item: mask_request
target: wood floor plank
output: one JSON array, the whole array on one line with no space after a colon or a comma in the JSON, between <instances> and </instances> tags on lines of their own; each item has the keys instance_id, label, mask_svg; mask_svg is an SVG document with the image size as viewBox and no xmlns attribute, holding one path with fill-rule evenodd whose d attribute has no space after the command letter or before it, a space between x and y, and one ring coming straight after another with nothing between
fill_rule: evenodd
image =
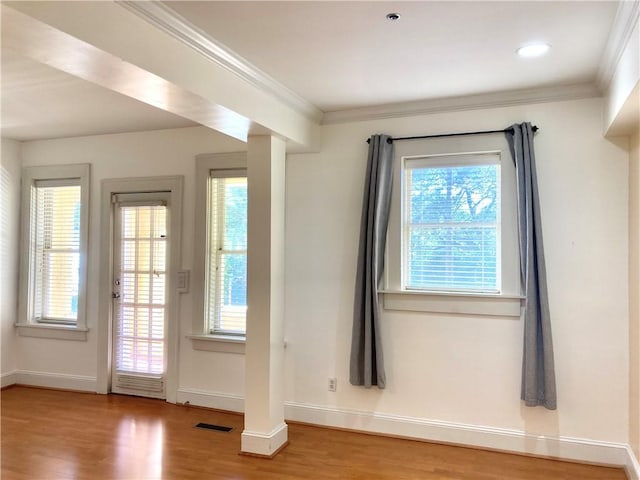
<instances>
[{"instance_id":1,"label":"wood floor plank","mask_svg":"<svg viewBox=\"0 0 640 480\"><path fill-rule=\"evenodd\" d=\"M147 480L161 479L289 480L301 479L382 480L626 480L623 469L586 465L466 448L382 437L297 424L289 424L289 446L272 460L239 455L243 418L239 415L198 408L172 405L160 400L113 395L98 395L20 387L13 387L0 392L1 424L1 478L6 480L118 479ZM232 431L227 433L193 427L201 422L232 427Z\"/></svg>"}]
</instances>

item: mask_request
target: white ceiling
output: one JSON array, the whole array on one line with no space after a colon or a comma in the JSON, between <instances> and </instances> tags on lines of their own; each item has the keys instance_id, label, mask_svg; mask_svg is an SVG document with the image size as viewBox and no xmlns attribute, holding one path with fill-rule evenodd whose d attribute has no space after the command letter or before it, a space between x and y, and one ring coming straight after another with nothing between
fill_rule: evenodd
<instances>
[{"instance_id":1,"label":"white ceiling","mask_svg":"<svg viewBox=\"0 0 640 480\"><path fill-rule=\"evenodd\" d=\"M263 2L259 1L223 2L175 1L163 2L190 22L326 112L373 105L594 81L617 6L615 2L429 2ZM518 47L534 41L545 41L553 46L551 54L543 58L525 60L514 55ZM399 21L390 22L385 17L390 12L401 13Z\"/></svg>"},{"instance_id":2,"label":"white ceiling","mask_svg":"<svg viewBox=\"0 0 640 480\"><path fill-rule=\"evenodd\" d=\"M163 3L190 23L325 112L392 103L420 101L514 90L577 84L594 84L617 8L617 2L377 2L310 2L181 1ZM26 140L190 126L192 122L19 56L3 47L2 52L2 137ZM531 41L545 41L553 45L551 53L543 58L524 60L515 55L516 48ZM400 21L391 23L384 18L389 11L401 13Z\"/></svg>"},{"instance_id":3,"label":"white ceiling","mask_svg":"<svg viewBox=\"0 0 640 480\"><path fill-rule=\"evenodd\" d=\"M55 138L194 126L193 122L127 97L16 54L9 50L2 49L2 136L22 141L27 140Z\"/></svg>"}]
</instances>

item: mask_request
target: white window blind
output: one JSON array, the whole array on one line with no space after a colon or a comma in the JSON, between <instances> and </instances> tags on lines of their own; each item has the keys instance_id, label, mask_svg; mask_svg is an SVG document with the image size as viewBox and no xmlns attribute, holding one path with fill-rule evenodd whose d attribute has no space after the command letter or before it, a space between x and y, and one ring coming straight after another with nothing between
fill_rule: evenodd
<instances>
[{"instance_id":1,"label":"white window blind","mask_svg":"<svg viewBox=\"0 0 640 480\"><path fill-rule=\"evenodd\" d=\"M32 231L32 306L33 318L36 322L51 323L76 324L78 317L78 306L80 251L80 222L81 194L80 179L73 180L46 180L36 181L32 190L31 209Z\"/></svg>"},{"instance_id":2,"label":"white window blind","mask_svg":"<svg viewBox=\"0 0 640 480\"><path fill-rule=\"evenodd\" d=\"M498 153L483 153L405 158L404 169L403 202L403 285L406 290L500 293L500 157Z\"/></svg>"},{"instance_id":3,"label":"white window blind","mask_svg":"<svg viewBox=\"0 0 640 480\"><path fill-rule=\"evenodd\" d=\"M247 182L245 169L217 169L210 172L208 191L208 223L205 309L210 333L244 335L246 331L246 315L247 229Z\"/></svg>"},{"instance_id":4,"label":"white window blind","mask_svg":"<svg viewBox=\"0 0 640 480\"><path fill-rule=\"evenodd\" d=\"M116 368L118 372L132 372L144 374L159 375L164 373L164 363L166 256L167 241L166 234L167 207L163 205L121 205L119 209L121 217L121 228L119 267L120 297L117 310Z\"/></svg>"}]
</instances>

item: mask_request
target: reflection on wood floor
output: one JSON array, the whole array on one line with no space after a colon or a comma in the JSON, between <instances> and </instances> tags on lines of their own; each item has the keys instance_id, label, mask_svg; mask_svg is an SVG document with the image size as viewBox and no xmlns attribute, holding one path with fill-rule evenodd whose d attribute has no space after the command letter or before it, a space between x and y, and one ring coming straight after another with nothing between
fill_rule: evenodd
<instances>
[{"instance_id":1,"label":"reflection on wood floor","mask_svg":"<svg viewBox=\"0 0 640 480\"><path fill-rule=\"evenodd\" d=\"M1 392L1 476L3 480L114 479L227 479L232 480L345 479L372 480L376 479L501 480L559 479L600 480L627 479L622 469L591 466L464 448L361 434L296 424L289 424L289 445L273 461L238 455L243 424L243 416L197 408L172 405L163 401L115 395L98 395L19 387L15 386ZM228 426L234 429L228 433L193 427L200 422Z\"/></svg>"}]
</instances>

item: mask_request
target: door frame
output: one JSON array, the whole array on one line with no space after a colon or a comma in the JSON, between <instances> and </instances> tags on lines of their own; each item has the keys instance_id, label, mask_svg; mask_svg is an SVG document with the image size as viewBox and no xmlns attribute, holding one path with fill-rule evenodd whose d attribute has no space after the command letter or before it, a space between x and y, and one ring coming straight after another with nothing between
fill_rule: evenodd
<instances>
[{"instance_id":1,"label":"door frame","mask_svg":"<svg viewBox=\"0 0 640 480\"><path fill-rule=\"evenodd\" d=\"M98 348L96 393L106 394L111 392L111 372L113 337L112 303L113 259L114 211L112 202L113 194L124 193L168 192L170 196L169 225L169 258L167 266L167 304L166 315L167 329L166 346L167 360L166 383L166 402L176 403L178 382L179 320L179 293L177 287L177 274L181 267L182 208L184 176L163 176L161 177L146 177L103 179L101 183L100 274L99 309L97 331Z\"/></svg>"}]
</instances>

